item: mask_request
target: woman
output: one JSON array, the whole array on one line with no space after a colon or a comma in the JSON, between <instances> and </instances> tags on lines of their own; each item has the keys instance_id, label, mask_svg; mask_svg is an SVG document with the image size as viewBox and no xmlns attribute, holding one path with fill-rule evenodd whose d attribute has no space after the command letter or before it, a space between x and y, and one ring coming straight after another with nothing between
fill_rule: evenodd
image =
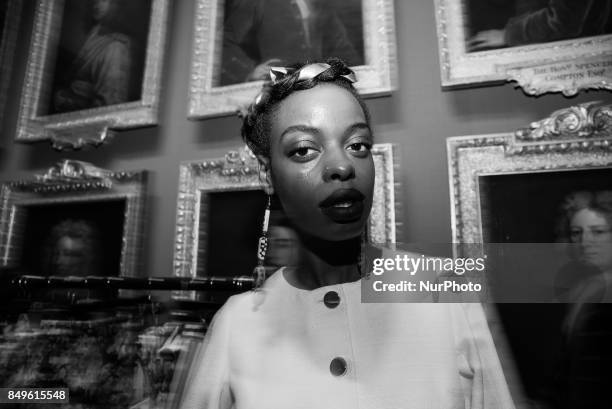
<instances>
[{"instance_id":1,"label":"woman","mask_svg":"<svg viewBox=\"0 0 612 409\"><path fill-rule=\"evenodd\" d=\"M182 404L186 408L428 408L509 408L513 406L480 306L476 304L361 304L360 278L364 272L360 266L361 242L373 197L374 171L371 149L373 137L367 108L353 86L354 74L343 62L332 58L325 64L310 64L290 69L272 69L270 81L244 118L243 136L260 161L267 192L276 195L296 231L299 249L298 266L280 269L267 280L261 290L232 297L218 313L210 329Z\"/></svg>"}]
</instances>

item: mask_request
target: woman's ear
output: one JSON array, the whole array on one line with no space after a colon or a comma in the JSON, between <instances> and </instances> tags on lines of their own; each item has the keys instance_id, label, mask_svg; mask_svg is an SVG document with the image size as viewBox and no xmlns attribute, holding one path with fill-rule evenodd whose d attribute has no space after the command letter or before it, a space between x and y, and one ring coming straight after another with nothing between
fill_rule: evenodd
<instances>
[{"instance_id":1,"label":"woman's ear","mask_svg":"<svg viewBox=\"0 0 612 409\"><path fill-rule=\"evenodd\" d=\"M264 191L269 195L273 195L274 191L271 174L270 166L270 162L269 158L261 155L256 155L259 163L259 178L264 186Z\"/></svg>"}]
</instances>

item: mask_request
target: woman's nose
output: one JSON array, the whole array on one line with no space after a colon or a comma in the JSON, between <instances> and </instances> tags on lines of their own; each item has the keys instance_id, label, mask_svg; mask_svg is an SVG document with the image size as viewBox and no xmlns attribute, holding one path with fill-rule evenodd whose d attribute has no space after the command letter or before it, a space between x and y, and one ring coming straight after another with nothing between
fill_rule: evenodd
<instances>
[{"instance_id":1,"label":"woman's nose","mask_svg":"<svg viewBox=\"0 0 612 409\"><path fill-rule=\"evenodd\" d=\"M352 162L345 153L336 153L334 154L330 154L325 166L323 173L323 179L327 182L336 180L341 181L349 180L355 176L355 169Z\"/></svg>"}]
</instances>

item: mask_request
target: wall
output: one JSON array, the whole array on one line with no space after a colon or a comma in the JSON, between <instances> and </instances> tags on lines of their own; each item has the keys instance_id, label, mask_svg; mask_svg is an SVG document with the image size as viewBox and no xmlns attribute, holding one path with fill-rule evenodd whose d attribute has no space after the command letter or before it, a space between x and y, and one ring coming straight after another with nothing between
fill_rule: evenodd
<instances>
[{"instance_id":1,"label":"wall","mask_svg":"<svg viewBox=\"0 0 612 409\"><path fill-rule=\"evenodd\" d=\"M404 222L402 241L446 242L451 238L450 214L445 139L450 136L508 132L548 115L557 109L591 100L601 100L612 103L612 93L593 90L570 99L557 94L530 98L510 84L498 86L449 91L441 91L433 0L396 0L396 17L399 63L399 90L391 96L367 100L372 114L377 142L396 143L401 164L402 212L397 216ZM21 29L6 114L0 137L0 179L9 180L31 176L31 172L40 172L64 158L88 161L98 166L116 170L151 170L148 232L145 245L145 261L152 276L171 275L179 166L181 161L221 157L229 150L240 146L239 121L235 116L196 122L186 120L188 80L195 0L174 1L170 16L169 47L167 52L159 126L123 132L107 146L92 150L67 153L54 152L48 143L21 145L12 143L29 40L34 0L26 0L25 17Z\"/></svg>"}]
</instances>

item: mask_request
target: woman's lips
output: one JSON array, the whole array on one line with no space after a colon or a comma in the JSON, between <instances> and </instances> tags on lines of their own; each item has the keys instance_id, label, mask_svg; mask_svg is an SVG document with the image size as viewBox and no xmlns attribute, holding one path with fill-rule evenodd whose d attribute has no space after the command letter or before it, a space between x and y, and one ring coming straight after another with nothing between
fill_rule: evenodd
<instances>
[{"instance_id":1,"label":"woman's lips","mask_svg":"<svg viewBox=\"0 0 612 409\"><path fill-rule=\"evenodd\" d=\"M319 204L322 211L325 215L337 223L349 223L357 221L360 219L363 213L364 206L363 202L365 197L362 193L355 189L338 189Z\"/></svg>"}]
</instances>

